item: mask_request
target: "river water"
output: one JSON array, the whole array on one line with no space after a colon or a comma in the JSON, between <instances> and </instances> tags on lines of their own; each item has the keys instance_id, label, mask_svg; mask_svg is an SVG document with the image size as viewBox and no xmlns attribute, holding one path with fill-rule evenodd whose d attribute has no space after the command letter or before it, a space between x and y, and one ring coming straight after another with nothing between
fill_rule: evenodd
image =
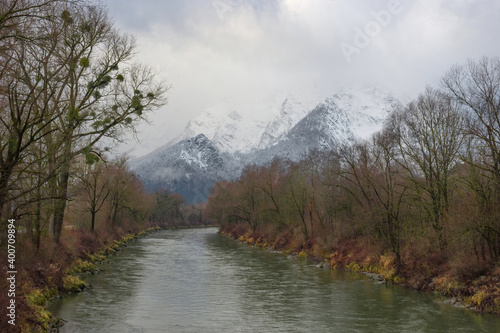
<instances>
[{"instance_id":1,"label":"river water","mask_svg":"<svg viewBox=\"0 0 500 333\"><path fill-rule=\"evenodd\" d=\"M134 241L104 264L100 265L101 272L83 279L93 287L82 293L67 296L51 305L48 310L66 321L60 332L282 332L500 332L500 318L479 314L444 303L444 299L407 290L397 286L374 285L360 274L316 268L313 263L241 244L218 234L215 228L160 231Z\"/></svg>"}]
</instances>

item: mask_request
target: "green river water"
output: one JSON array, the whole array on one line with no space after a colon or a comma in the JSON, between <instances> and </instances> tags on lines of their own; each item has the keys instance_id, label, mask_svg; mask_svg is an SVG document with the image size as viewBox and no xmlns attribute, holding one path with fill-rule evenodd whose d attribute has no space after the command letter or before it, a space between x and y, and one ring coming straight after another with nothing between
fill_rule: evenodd
<instances>
[{"instance_id":1,"label":"green river water","mask_svg":"<svg viewBox=\"0 0 500 333\"><path fill-rule=\"evenodd\" d=\"M99 267L103 271L83 278L92 287L82 293L68 296L51 304L49 311L66 321L60 332L296 332L500 332L500 317L482 315L444 303L444 299L389 285L376 285L360 274L316 268L313 263L241 244L218 234L215 228L193 229L164 230L130 242L128 246Z\"/></svg>"}]
</instances>

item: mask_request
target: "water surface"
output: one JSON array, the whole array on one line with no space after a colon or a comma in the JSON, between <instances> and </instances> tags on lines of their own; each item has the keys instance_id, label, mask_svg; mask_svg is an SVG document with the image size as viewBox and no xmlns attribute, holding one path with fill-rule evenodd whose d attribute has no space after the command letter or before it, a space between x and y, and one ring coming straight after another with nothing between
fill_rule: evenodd
<instances>
[{"instance_id":1,"label":"water surface","mask_svg":"<svg viewBox=\"0 0 500 333\"><path fill-rule=\"evenodd\" d=\"M500 332L500 318L476 313L444 304L444 299L407 290L397 286L375 285L359 274L315 268L313 263L241 244L219 235L215 228L195 229L165 230L131 242L126 248L110 258L110 262L99 266L103 271L83 279L93 287L82 293L68 296L52 304L49 310L66 321L60 332L299 332Z\"/></svg>"}]
</instances>

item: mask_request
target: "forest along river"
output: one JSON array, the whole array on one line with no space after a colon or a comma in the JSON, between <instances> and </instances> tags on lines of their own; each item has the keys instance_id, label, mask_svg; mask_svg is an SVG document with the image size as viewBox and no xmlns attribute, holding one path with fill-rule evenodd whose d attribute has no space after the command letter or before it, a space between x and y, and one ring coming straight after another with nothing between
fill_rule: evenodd
<instances>
[{"instance_id":1,"label":"forest along river","mask_svg":"<svg viewBox=\"0 0 500 333\"><path fill-rule=\"evenodd\" d=\"M215 228L193 229L164 230L130 242L127 248L110 258L110 262L99 266L103 271L83 279L93 287L82 293L68 296L50 305L49 310L66 321L60 332L312 332L500 332L500 318L479 314L444 303L444 299L389 285L374 285L360 274L316 268L314 263L288 257L282 254L248 246L220 235Z\"/></svg>"}]
</instances>

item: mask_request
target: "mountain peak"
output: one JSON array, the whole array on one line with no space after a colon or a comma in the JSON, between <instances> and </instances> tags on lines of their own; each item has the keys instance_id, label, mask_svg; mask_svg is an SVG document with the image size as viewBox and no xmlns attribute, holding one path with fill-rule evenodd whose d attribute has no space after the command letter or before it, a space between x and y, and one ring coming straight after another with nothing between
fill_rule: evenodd
<instances>
[{"instance_id":1,"label":"mountain peak","mask_svg":"<svg viewBox=\"0 0 500 333\"><path fill-rule=\"evenodd\" d=\"M269 122L261 136L259 144L259 148L264 148L268 146L276 144L283 135L284 135L309 113L312 108L312 103L306 103L298 100L289 94L282 103L279 114Z\"/></svg>"},{"instance_id":2,"label":"mountain peak","mask_svg":"<svg viewBox=\"0 0 500 333\"><path fill-rule=\"evenodd\" d=\"M260 137L266 126L277 111L273 105L266 105L260 108L253 109L248 106L238 111L226 104L225 102L219 105L205 109L200 115L189 121L185 129L179 136L168 143L169 147L185 139L190 138L202 133L210 140L211 140L220 151L232 153L238 151L245 152L258 146Z\"/></svg>"},{"instance_id":3,"label":"mountain peak","mask_svg":"<svg viewBox=\"0 0 500 333\"><path fill-rule=\"evenodd\" d=\"M190 122L176 142L171 143L144 157L131 162L131 167L149 190L167 187L186 196L189 202L204 201L215 181L236 179L247 164L263 165L278 157L297 161L310 151L333 149L341 143L367 138L381 128L388 114L401 103L389 92L377 86L359 89L345 88L326 98L312 102L305 102L289 95L281 100L280 104L275 103L267 109L251 112L247 110L235 110L226 106L216 109L208 109Z\"/></svg>"},{"instance_id":4,"label":"mountain peak","mask_svg":"<svg viewBox=\"0 0 500 333\"><path fill-rule=\"evenodd\" d=\"M195 165L205 171L209 169L219 170L223 168L223 163L218 149L204 134L200 134L195 137L188 139L184 142L180 142L181 146L180 158L187 162L190 165Z\"/></svg>"}]
</instances>

